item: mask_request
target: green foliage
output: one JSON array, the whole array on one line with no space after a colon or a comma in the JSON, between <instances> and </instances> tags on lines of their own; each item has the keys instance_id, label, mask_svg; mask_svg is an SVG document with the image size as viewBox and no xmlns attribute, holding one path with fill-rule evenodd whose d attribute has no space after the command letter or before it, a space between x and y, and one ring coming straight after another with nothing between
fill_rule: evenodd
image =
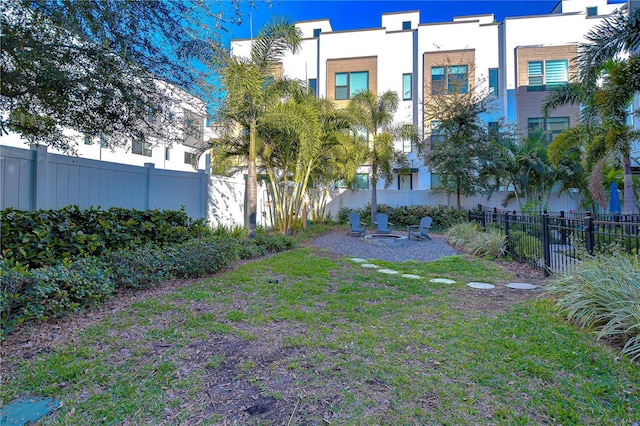
<instances>
[{"instance_id":1,"label":"green foliage","mask_svg":"<svg viewBox=\"0 0 640 426\"><path fill-rule=\"evenodd\" d=\"M480 228L477 223L473 222L467 222L454 225L446 231L446 235L447 241L451 244L457 247L462 247L469 243L474 237L476 233L481 232Z\"/></svg>"},{"instance_id":2,"label":"green foliage","mask_svg":"<svg viewBox=\"0 0 640 426\"><path fill-rule=\"evenodd\" d=\"M261 247L267 252L274 253L288 250L293 248L295 244L294 240L291 237L283 235L262 233L258 233L256 237L253 242L256 246Z\"/></svg>"},{"instance_id":3,"label":"green foliage","mask_svg":"<svg viewBox=\"0 0 640 426\"><path fill-rule=\"evenodd\" d=\"M623 351L633 359L640 358L640 262L638 257L631 257L620 254L600 255L588 258L573 268L571 275L559 278L547 287L549 293L558 296L557 303L566 314L568 319L576 321L580 326L598 331L598 338L622 338L626 342Z\"/></svg>"},{"instance_id":4,"label":"green foliage","mask_svg":"<svg viewBox=\"0 0 640 426\"><path fill-rule=\"evenodd\" d=\"M149 286L165 280L171 278L170 272L165 266L165 253L160 249L156 248L152 245L148 244L135 249L122 249L106 253L102 258L110 267L112 278L117 283L117 287L122 287L135 289Z\"/></svg>"},{"instance_id":5,"label":"green foliage","mask_svg":"<svg viewBox=\"0 0 640 426\"><path fill-rule=\"evenodd\" d=\"M228 8L209 8L198 0L166 0L148 3L143 7L136 1L107 1L96 3L82 0L54 1L7 0L0 3L0 16L2 20L2 90L0 98L0 131L13 130L29 141L64 149L73 149L78 139L63 131L65 127L91 136L110 135L110 143L120 145L130 143L131 139L146 141L152 136L171 143L184 142L184 119L175 114L175 105L192 101L183 90L167 90L166 85L158 83L158 76L172 87L190 90L201 97L208 97L215 89L202 72L202 63L210 64L222 49L221 29L240 20L239 0L231 0ZM155 120L148 120L151 110Z\"/></svg>"},{"instance_id":6,"label":"green foliage","mask_svg":"<svg viewBox=\"0 0 640 426\"><path fill-rule=\"evenodd\" d=\"M394 208L384 204L378 204L378 212L389 214L389 222L393 223L396 229L419 223L422 217L429 216L433 218L433 228L438 229L447 229L456 224L465 222L467 219L467 212L463 210L459 210L452 207L439 205L435 206L422 205L400 206ZM368 205L363 208L355 209L341 208L338 213L338 222L344 224L348 222L348 214L352 211L359 213L362 222L371 223L370 210Z\"/></svg>"},{"instance_id":7,"label":"green foliage","mask_svg":"<svg viewBox=\"0 0 640 426\"><path fill-rule=\"evenodd\" d=\"M512 256L523 261L535 263L539 261L542 255L542 243L539 238L522 231L510 229L509 234L509 251Z\"/></svg>"},{"instance_id":8,"label":"green foliage","mask_svg":"<svg viewBox=\"0 0 640 426\"><path fill-rule=\"evenodd\" d=\"M115 287L105 263L94 258L86 258L52 266L28 270L18 264L14 264L4 259L0 259L0 272L2 276L0 303L0 325L3 333L7 333L15 325L31 319L44 320L51 317L61 317L98 304L107 297L112 294Z\"/></svg>"},{"instance_id":9,"label":"green foliage","mask_svg":"<svg viewBox=\"0 0 640 426\"><path fill-rule=\"evenodd\" d=\"M77 206L68 206L58 210L20 211L9 208L0 212L0 229L2 237L2 256L6 258L34 268L50 265L58 261L96 255L114 250L135 248L150 243L160 246L173 243L180 243L192 238L205 235L209 232L204 220L193 220L187 216L183 207L180 211L166 210L152 210L142 211L134 209L112 208L107 210L95 209L80 210Z\"/></svg>"},{"instance_id":10,"label":"green foliage","mask_svg":"<svg viewBox=\"0 0 640 426\"><path fill-rule=\"evenodd\" d=\"M163 247L147 244L135 249L120 249L107 252L98 259L93 257L59 262L52 266L32 269L7 259L0 259L0 271L2 279L2 291L0 299L0 322L3 334L8 332L17 324L30 320L43 320L66 315L97 304L119 288L136 289L150 287L169 279L207 276L220 271L239 258L247 259L290 249L296 244L294 239L284 235L259 233L254 240L242 240L232 237L209 236L167 245Z\"/></svg>"},{"instance_id":11,"label":"green foliage","mask_svg":"<svg viewBox=\"0 0 640 426\"><path fill-rule=\"evenodd\" d=\"M475 256L487 256L493 258L504 256L506 249L506 239L504 233L500 230L488 228L485 232L479 232L475 233L467 245L467 247Z\"/></svg>"},{"instance_id":12,"label":"green foliage","mask_svg":"<svg viewBox=\"0 0 640 426\"><path fill-rule=\"evenodd\" d=\"M226 267L238 258L238 244L236 240L232 238L222 238L214 237L212 238L191 240L174 247L169 247L164 254L167 266L167 270L173 277L199 277L209 275L217 272Z\"/></svg>"}]
</instances>

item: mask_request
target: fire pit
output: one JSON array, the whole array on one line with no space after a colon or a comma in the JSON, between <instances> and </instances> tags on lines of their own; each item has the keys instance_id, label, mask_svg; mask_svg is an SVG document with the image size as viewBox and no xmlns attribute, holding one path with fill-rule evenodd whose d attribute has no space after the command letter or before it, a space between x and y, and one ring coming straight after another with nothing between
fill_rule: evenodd
<instances>
[{"instance_id":1,"label":"fire pit","mask_svg":"<svg viewBox=\"0 0 640 426\"><path fill-rule=\"evenodd\" d=\"M371 234L365 236L365 242L376 245L385 246L401 246L405 245L407 241L407 237L405 236L390 234Z\"/></svg>"}]
</instances>

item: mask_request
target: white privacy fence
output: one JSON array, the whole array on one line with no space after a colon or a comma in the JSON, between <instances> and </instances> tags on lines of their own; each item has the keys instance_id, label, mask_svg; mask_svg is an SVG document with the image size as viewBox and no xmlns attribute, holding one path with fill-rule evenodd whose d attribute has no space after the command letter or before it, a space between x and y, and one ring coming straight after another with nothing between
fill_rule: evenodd
<instances>
[{"instance_id":1,"label":"white privacy fence","mask_svg":"<svg viewBox=\"0 0 640 426\"><path fill-rule=\"evenodd\" d=\"M227 178L209 175L200 170L196 173L157 169L151 163L141 167L48 153L45 146L29 149L0 146L0 209L9 208L24 210L57 209L69 205L77 205L83 209L91 207L106 209L113 207L133 208L141 210L158 208L176 210L184 206L186 213L193 218L206 218L214 226L242 226L244 222L244 182L243 178ZM264 215L260 209L258 219L260 225L267 226ZM265 206L263 194L259 192L259 208Z\"/></svg>"},{"instance_id":2,"label":"white privacy fence","mask_svg":"<svg viewBox=\"0 0 640 426\"><path fill-rule=\"evenodd\" d=\"M176 210L183 206L191 218L206 218L212 226L244 226L245 183L243 174L232 178L209 175L200 169L197 173L157 169L151 163L141 167L48 153L45 146L29 149L0 146L0 209L11 207L20 210L58 209L68 205L77 205L82 209L92 207L106 209L112 207L135 208L141 210L158 208ZM378 202L392 206L423 205L446 205L455 206L455 196L423 190L400 190L378 189ZM333 190L325 212L335 219L340 208L361 208L370 201L370 190ZM258 188L258 203L257 224L269 229L274 225L269 206L265 182L260 182ZM479 204L498 208L506 193L496 193L489 201L484 197L463 197L462 208L474 208ZM559 197L555 193L549 201L549 209L554 210L578 210L578 199L565 195ZM509 209L519 210L515 202L509 205Z\"/></svg>"}]
</instances>

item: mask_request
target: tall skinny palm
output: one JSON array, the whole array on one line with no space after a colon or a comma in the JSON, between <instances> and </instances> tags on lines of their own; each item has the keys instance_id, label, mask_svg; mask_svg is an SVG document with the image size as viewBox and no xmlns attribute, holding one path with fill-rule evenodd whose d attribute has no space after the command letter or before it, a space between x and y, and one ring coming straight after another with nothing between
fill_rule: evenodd
<instances>
[{"instance_id":1,"label":"tall skinny palm","mask_svg":"<svg viewBox=\"0 0 640 426\"><path fill-rule=\"evenodd\" d=\"M223 64L222 79L226 92L226 98L222 114L223 120L227 125L227 137L235 131L234 127L239 125L248 136L248 144L232 144L228 147L236 152L243 151L247 154L247 173L245 203L245 224L250 239L256 236L257 199L256 158L256 122L267 101L265 97L265 89L274 79L275 66L284 56L288 52L295 53L299 48L301 41L300 32L286 20L279 20L265 26L259 33L257 39L253 41L250 59L228 56ZM238 138L226 138L237 142Z\"/></svg>"},{"instance_id":2,"label":"tall skinny palm","mask_svg":"<svg viewBox=\"0 0 640 426\"><path fill-rule=\"evenodd\" d=\"M387 185L392 181L392 172L394 164L402 164L406 162L401 153L394 151L394 136L399 134L400 128L394 128L394 115L399 105L399 98L396 92L387 91L378 96L369 91L356 93L349 103L348 108L354 119L358 128L365 131L372 141L369 145L367 160L371 168L371 219L375 218L377 214L377 186L379 177L384 177ZM417 140L416 135L407 135L411 139Z\"/></svg>"}]
</instances>

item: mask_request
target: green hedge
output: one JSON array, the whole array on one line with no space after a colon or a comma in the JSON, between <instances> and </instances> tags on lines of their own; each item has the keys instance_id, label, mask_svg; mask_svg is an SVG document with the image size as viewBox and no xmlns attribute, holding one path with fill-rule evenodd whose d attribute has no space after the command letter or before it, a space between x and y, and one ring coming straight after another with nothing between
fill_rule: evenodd
<instances>
[{"instance_id":1,"label":"green hedge","mask_svg":"<svg viewBox=\"0 0 640 426\"><path fill-rule=\"evenodd\" d=\"M132 249L149 243L159 246L181 242L207 234L208 229L204 220L193 220L186 215L184 208L178 211L166 210L152 210L142 211L134 209L112 208L107 210L93 209L80 210L77 206L68 206L58 210L21 211L10 209L0 210L0 232L2 236L2 257L15 262L35 268L47 266L61 260L92 256L119 249Z\"/></svg>"},{"instance_id":2,"label":"green hedge","mask_svg":"<svg viewBox=\"0 0 640 426\"><path fill-rule=\"evenodd\" d=\"M161 248L149 243L135 249L123 249L106 252L104 256L58 262L54 265L31 269L10 260L0 258L0 338L17 325L26 321L62 317L96 305L120 288L135 289L154 286L160 282L174 278L207 276L223 269L239 258L249 258L268 253L286 250L293 247L295 241L290 237L281 235L259 234L253 241L229 237L209 236L167 245Z\"/></svg>"},{"instance_id":3,"label":"green hedge","mask_svg":"<svg viewBox=\"0 0 640 426\"><path fill-rule=\"evenodd\" d=\"M402 229L410 225L415 225L419 224L422 217L429 216L433 219L433 227L437 229L447 229L456 224L465 222L468 218L468 213L464 210L458 210L452 207L439 205L435 206L427 205L418 205L393 207L383 204L378 204L378 212L389 214L389 221L394 224L395 229ZM343 208L339 210L338 217L338 222L344 224L348 222L348 214L353 211L357 212L360 216L362 222L368 223L372 223L370 216L370 204L362 208L354 209Z\"/></svg>"}]
</instances>

